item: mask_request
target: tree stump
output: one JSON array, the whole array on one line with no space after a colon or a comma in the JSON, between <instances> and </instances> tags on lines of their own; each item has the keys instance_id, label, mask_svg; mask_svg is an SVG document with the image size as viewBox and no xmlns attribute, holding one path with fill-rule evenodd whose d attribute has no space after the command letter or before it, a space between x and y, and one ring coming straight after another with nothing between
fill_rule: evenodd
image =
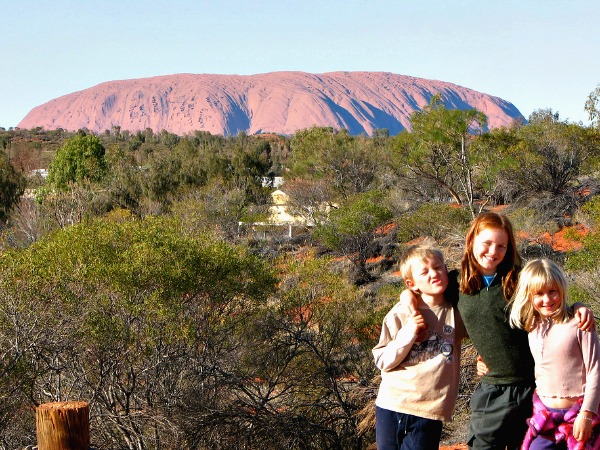
<instances>
[{"instance_id":1,"label":"tree stump","mask_svg":"<svg viewBox=\"0 0 600 450\"><path fill-rule=\"evenodd\" d=\"M90 445L89 428L89 405L87 402L75 401L66 401L41 404L36 409L36 421L38 450L89 450Z\"/></svg>"}]
</instances>

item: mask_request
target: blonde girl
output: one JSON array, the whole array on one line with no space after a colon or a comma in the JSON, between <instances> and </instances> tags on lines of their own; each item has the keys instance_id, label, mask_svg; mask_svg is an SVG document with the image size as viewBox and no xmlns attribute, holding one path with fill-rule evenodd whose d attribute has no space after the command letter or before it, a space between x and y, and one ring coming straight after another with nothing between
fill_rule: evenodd
<instances>
[{"instance_id":1,"label":"blonde girl","mask_svg":"<svg viewBox=\"0 0 600 450\"><path fill-rule=\"evenodd\" d=\"M537 259L528 263L521 272L515 294L510 304L510 323L512 327L528 331L529 346L535 362L535 374L536 388L533 400L534 406L533 415L528 421L529 426L522 448L534 450L562 448L595 448L600 442L598 438L598 409L600 405L600 345L596 331L586 332L579 329L577 320L567 302L567 280L561 268L550 259Z\"/></svg>"}]
</instances>

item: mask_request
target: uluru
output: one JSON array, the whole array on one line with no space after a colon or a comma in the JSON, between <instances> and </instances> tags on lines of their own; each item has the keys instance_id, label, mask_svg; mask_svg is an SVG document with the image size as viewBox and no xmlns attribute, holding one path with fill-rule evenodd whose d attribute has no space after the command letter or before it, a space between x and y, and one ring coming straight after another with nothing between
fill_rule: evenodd
<instances>
[{"instance_id":1,"label":"uluru","mask_svg":"<svg viewBox=\"0 0 600 450\"><path fill-rule=\"evenodd\" d=\"M440 94L446 109L478 109L488 116L488 129L508 126L516 120L524 120L523 116L513 104L503 99L451 83L383 72L332 72L319 74L291 71L249 75L181 74L105 82L93 87L59 97L32 109L19 124L19 128L29 129L39 127L47 130L60 129L74 131L83 128L100 133L115 127L132 132L149 128L156 132L164 130L180 135L201 131L228 136L244 132L248 134L269 133L293 135L297 130L318 126L346 129L351 135L372 134L375 129L387 129L392 136L410 127L410 114L428 104L433 95Z\"/></svg>"}]
</instances>

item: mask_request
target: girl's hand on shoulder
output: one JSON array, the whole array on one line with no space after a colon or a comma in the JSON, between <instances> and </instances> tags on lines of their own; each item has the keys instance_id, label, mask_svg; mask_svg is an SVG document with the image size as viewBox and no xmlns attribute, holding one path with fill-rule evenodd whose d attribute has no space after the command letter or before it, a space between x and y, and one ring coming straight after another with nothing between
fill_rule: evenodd
<instances>
[{"instance_id":1,"label":"girl's hand on shoulder","mask_svg":"<svg viewBox=\"0 0 600 450\"><path fill-rule=\"evenodd\" d=\"M591 331L596 329L595 319L592 310L588 307L582 303L578 302L573 305L574 313L575 317L578 321L578 327L583 331Z\"/></svg>"},{"instance_id":2,"label":"girl's hand on shoulder","mask_svg":"<svg viewBox=\"0 0 600 450\"><path fill-rule=\"evenodd\" d=\"M406 309L409 313L415 313L418 309L418 297L414 292L409 289L406 289L401 292L400 297L400 303L401 307Z\"/></svg>"},{"instance_id":3,"label":"girl's hand on shoulder","mask_svg":"<svg viewBox=\"0 0 600 450\"><path fill-rule=\"evenodd\" d=\"M590 438L592 429L593 421L592 423L593 416L592 414L588 415L589 411L580 412L575 421L573 427L573 435L577 441L584 442Z\"/></svg>"}]
</instances>

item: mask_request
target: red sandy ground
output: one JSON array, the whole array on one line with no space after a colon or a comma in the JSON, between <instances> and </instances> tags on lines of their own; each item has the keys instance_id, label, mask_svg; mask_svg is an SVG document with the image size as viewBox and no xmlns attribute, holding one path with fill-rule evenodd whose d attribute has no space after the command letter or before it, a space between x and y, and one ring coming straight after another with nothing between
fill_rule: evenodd
<instances>
[{"instance_id":1,"label":"red sandy ground","mask_svg":"<svg viewBox=\"0 0 600 450\"><path fill-rule=\"evenodd\" d=\"M537 237L533 237L522 231L517 232L519 238L531 241L537 241L540 243L546 244L553 248L556 251L566 251L579 250L582 246L582 242L577 239L570 239L569 234L577 236L580 238L585 236L591 231L587 227L581 224L570 227L565 227L553 234L547 232Z\"/></svg>"}]
</instances>

